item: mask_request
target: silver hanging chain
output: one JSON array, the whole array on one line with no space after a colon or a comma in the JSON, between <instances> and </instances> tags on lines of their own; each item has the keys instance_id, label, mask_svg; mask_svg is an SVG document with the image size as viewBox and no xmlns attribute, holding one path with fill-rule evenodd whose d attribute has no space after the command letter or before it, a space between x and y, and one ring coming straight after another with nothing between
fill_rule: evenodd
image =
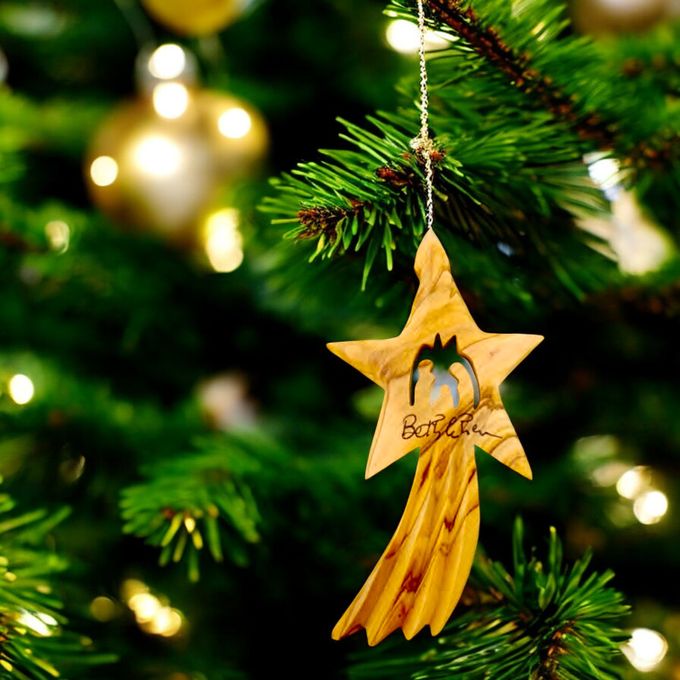
<instances>
[{"instance_id":1,"label":"silver hanging chain","mask_svg":"<svg viewBox=\"0 0 680 680\"><path fill-rule=\"evenodd\" d=\"M424 0L418 0L419 53L420 75L420 133L411 143L411 147L424 158L425 166L426 206L426 222L428 230L433 228L434 213L433 200L433 170L432 155L435 150L434 142L429 135L429 111L428 80L425 53L426 29L424 7Z\"/></svg>"}]
</instances>

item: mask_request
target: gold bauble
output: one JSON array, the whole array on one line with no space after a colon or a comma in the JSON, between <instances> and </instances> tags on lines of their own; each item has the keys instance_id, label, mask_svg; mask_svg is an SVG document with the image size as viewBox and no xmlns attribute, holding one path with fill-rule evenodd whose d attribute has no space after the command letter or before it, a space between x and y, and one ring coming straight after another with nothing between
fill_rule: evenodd
<instances>
[{"instance_id":1,"label":"gold bauble","mask_svg":"<svg viewBox=\"0 0 680 680\"><path fill-rule=\"evenodd\" d=\"M638 32L643 31L651 27L668 16L669 6L669 0L572 0L572 13L574 24L582 33L597 34Z\"/></svg>"},{"instance_id":2,"label":"gold bauble","mask_svg":"<svg viewBox=\"0 0 680 680\"><path fill-rule=\"evenodd\" d=\"M166 83L155 89L153 98L138 99L123 104L106 119L92 141L85 160L86 179L94 203L115 220L136 227L147 228L178 244L194 244L202 217L216 205L220 189L233 180L248 175L263 157L267 148L268 134L262 117L250 106L237 98L218 93L189 90L179 83Z\"/></svg>"},{"instance_id":3,"label":"gold bauble","mask_svg":"<svg viewBox=\"0 0 680 680\"><path fill-rule=\"evenodd\" d=\"M247 4L247 0L142 0L142 4L152 17L168 28L179 34L192 35L204 35L218 32L238 18Z\"/></svg>"}]
</instances>

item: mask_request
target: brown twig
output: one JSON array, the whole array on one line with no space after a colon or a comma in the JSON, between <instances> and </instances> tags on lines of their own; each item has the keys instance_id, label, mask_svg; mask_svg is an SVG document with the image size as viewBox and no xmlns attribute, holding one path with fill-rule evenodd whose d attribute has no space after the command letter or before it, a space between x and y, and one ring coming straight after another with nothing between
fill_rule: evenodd
<instances>
[{"instance_id":1,"label":"brown twig","mask_svg":"<svg viewBox=\"0 0 680 680\"><path fill-rule=\"evenodd\" d=\"M559 657L568 651L565 646L564 639L573 629L573 624L568 622L552 634L548 647L541 651L541 660L540 665L534 676L536 680L558 680Z\"/></svg>"},{"instance_id":2,"label":"brown twig","mask_svg":"<svg viewBox=\"0 0 680 680\"><path fill-rule=\"evenodd\" d=\"M343 219L359 213L365 207L364 203L355 199L351 199L351 207L347 208L339 207L330 207L316 206L299 210L297 214L297 218L303 228L295 237L301 240L317 238L323 235L332 243L336 239L337 235L336 229L339 222Z\"/></svg>"}]
</instances>

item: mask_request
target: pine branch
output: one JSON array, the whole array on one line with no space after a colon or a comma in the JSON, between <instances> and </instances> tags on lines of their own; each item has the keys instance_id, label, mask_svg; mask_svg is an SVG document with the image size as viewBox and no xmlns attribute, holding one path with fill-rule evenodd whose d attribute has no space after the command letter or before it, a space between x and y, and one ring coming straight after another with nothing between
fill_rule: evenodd
<instances>
[{"instance_id":1,"label":"pine branch","mask_svg":"<svg viewBox=\"0 0 680 680\"><path fill-rule=\"evenodd\" d=\"M503 73L510 83L530 99L536 100L557 120L563 121L576 132L581 139L591 142L601 151L614 151L624 165L636 171L650 169L660 173L680 161L680 135L676 132L669 137L661 133L632 144L620 134L620 125L609 116L602 115L596 111L582 108L575 93L569 94L557 85L553 77L545 75L534 65L532 57L527 51L519 52L510 47L503 39L497 29L484 23L470 0L427 0L427 4L436 17L470 45L473 50Z\"/></svg>"},{"instance_id":2,"label":"pine branch","mask_svg":"<svg viewBox=\"0 0 680 680\"><path fill-rule=\"evenodd\" d=\"M243 476L260 469L255 457L263 458L262 447L272 448L261 440L233 436L228 439L206 440L200 444L204 452L176 458L146 468L147 482L124 489L121 500L121 513L126 522L123 531L145 539L151 545L161 548L159 561L162 566L186 559L189 579L196 582L199 577L199 554L205 547L217 562L223 561L223 547L236 565L245 566L249 560L247 545L259 542L260 517L256 501Z\"/></svg>"},{"instance_id":3,"label":"pine branch","mask_svg":"<svg viewBox=\"0 0 680 680\"><path fill-rule=\"evenodd\" d=\"M565 122L576 131L581 138L591 141L604 151L615 147L615 136L612 132L612 124L607 124L596 113L580 113L576 107L574 97L568 95L556 86L553 79L540 73L532 64L531 57L526 53L518 53L505 42L495 28L483 25L482 21L470 2L459 0L426 0L433 13L437 17L470 45L475 52L498 68L509 80L512 85L529 97L537 100L556 118Z\"/></svg>"},{"instance_id":4,"label":"pine branch","mask_svg":"<svg viewBox=\"0 0 680 680\"><path fill-rule=\"evenodd\" d=\"M620 677L614 662L623 659L619 647L626 637L617 626L628 611L621 594L608 585L614 575L610 572L588 574L589 553L569 567L564 565L561 544L553 528L550 534L547 559L543 561L524 552L522 522L517 520L513 540L514 567L512 576L500 565L482 555L477 559L469 588L464 597L466 612L457 613L434 644L424 636L408 643L398 640L389 641L380 649L359 655L350 673L353 678L394 677L427 680L458 678L462 680L516 680L523 677L532 680L580 680L584 678L611 680Z\"/></svg>"},{"instance_id":5,"label":"pine branch","mask_svg":"<svg viewBox=\"0 0 680 680\"><path fill-rule=\"evenodd\" d=\"M511 6L498 0L479 0L473 3L454 0L431 0L431 27L449 32L452 46L430 57L431 126L440 147L435 182L436 220L440 231L449 229L484 247L504 242L521 254L525 267L545 256L546 251L566 251L566 241L577 233L574 220L586 212L604 211L604 202L588 178L582 155L596 149L606 149L619 158L627 173L627 182L640 184L643 194L663 205L656 195L672 196L678 174L677 124L661 84L648 82L643 93L650 112L641 117L638 105L639 87L625 72L626 56L569 33L563 5L541 0ZM364 283L378 253L383 250L388 270L397 255L411 256L422 229L424 210L422 163L408 149L418 127L413 78L403 87L404 105L397 113L381 113L369 119L370 129L344 122L346 133L340 136L355 148L351 151L324 151L325 161L304 164L273 182L278 194L264 201L262 208L274 216L274 223L298 223L286 237L317 242L313 259L364 252ZM584 292L575 280L578 270L561 269L555 259L547 263L577 296ZM395 0L390 7L391 15L412 18L412 0ZM669 210L671 227L678 219Z\"/></svg>"},{"instance_id":6,"label":"pine branch","mask_svg":"<svg viewBox=\"0 0 680 680\"><path fill-rule=\"evenodd\" d=\"M97 655L92 652L91 641L67 629L68 622L62 611L63 605L54 592L54 581L68 568L65 560L41 546L45 544L48 533L70 513L64 508L51 511L37 510L21 515L16 515L14 501L6 494L0 494L0 677L9 677L24 680L48 680L62 675L60 671L70 666L87 666L114 661L112 655Z\"/></svg>"}]
</instances>

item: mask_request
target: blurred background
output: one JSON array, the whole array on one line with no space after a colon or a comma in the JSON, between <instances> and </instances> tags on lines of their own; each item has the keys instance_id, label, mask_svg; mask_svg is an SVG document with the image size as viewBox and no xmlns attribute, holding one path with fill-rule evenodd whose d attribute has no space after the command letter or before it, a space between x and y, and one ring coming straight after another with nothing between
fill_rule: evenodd
<instances>
[{"instance_id":1,"label":"blurred background","mask_svg":"<svg viewBox=\"0 0 680 680\"><path fill-rule=\"evenodd\" d=\"M0 589L3 637L13 642L0 658L3 677L53 677L35 658L49 659L65 678L189 680L270 677L271 670L312 678L345 678L364 639L332 643L329 632L381 552L400 517L416 463L410 455L368 482L363 473L382 393L324 349L327 341L395 335L408 315L414 283L411 246L404 246L391 272L377 265L362 293L362 263L352 254L310 264L314 242L282 238L300 219L263 200L283 190L267 180L342 144L337 117L359 123L375 110L394 110L416 80L417 31L413 23L386 14L383 0L222 0L218 2L143 0L0 0L0 471L2 477L0 557L6 583ZM583 172L611 206L611 212L584 216L578 227L596 245L579 259L582 278L599 276L575 294L562 282L560 249L546 256L545 272L506 255L502 239L490 247L461 235L450 255L465 298L480 327L487 331L541 333L547 339L508 380L502 395L534 469L532 484L479 456L483 547L494 559L509 561L513 518L522 515L530 543L544 547L549 526L555 525L571 560L592 547L597 570L611 568L634 613L623 623L633 634L620 667L625 677L680 678L679 504L680 422L678 180L643 154L640 184L625 183L616 158L584 155ZM587 35L620 66L640 95L624 102L640 119L648 115L652 88L667 105L676 159L680 53L675 0L574 0L564 35ZM431 32L429 49L446 49L447 37Z\"/></svg>"}]
</instances>

